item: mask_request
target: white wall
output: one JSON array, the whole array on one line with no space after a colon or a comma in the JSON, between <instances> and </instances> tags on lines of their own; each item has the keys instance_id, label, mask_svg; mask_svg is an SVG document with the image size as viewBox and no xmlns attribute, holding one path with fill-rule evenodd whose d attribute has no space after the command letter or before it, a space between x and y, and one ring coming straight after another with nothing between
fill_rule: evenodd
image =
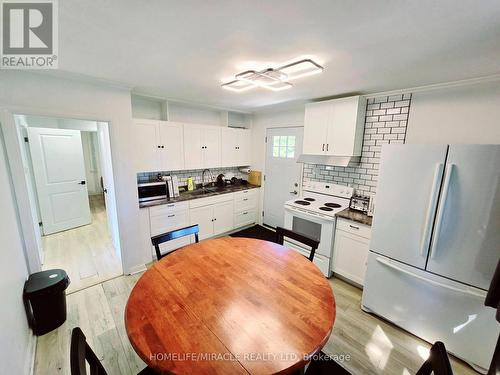
<instances>
[{"instance_id":1,"label":"white wall","mask_svg":"<svg viewBox=\"0 0 500 375\"><path fill-rule=\"evenodd\" d=\"M406 143L487 143L500 144L500 81L485 83L473 84L450 88L413 93L408 124Z\"/></svg>"},{"instance_id":2,"label":"white wall","mask_svg":"<svg viewBox=\"0 0 500 375\"><path fill-rule=\"evenodd\" d=\"M2 304L0 311L0 353L1 373L8 374L29 374L34 348L34 339L28 327L22 300L23 286L28 274L19 227L17 210L13 202L14 197L7 165L3 137L0 136L0 206L2 208L2 218L0 228L0 273L1 277L0 288L0 297Z\"/></svg>"},{"instance_id":3,"label":"white wall","mask_svg":"<svg viewBox=\"0 0 500 375\"><path fill-rule=\"evenodd\" d=\"M123 89L106 87L65 79L56 78L48 75L14 71L0 71L0 106L9 109L15 113L27 113L38 115L93 120L110 121L110 128L111 148L116 190L117 211L124 272L128 273L136 271L146 263L149 255L140 251L139 230L139 212L136 182L136 175L133 168L133 135L130 91Z\"/></svg>"}]
</instances>

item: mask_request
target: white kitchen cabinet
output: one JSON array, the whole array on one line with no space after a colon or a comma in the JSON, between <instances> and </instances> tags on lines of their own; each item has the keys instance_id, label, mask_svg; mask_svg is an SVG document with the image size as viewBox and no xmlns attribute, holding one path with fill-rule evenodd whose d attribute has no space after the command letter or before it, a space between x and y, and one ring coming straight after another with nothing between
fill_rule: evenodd
<instances>
[{"instance_id":1,"label":"white kitchen cabinet","mask_svg":"<svg viewBox=\"0 0 500 375\"><path fill-rule=\"evenodd\" d=\"M199 240L207 239L214 235L214 231L213 218L214 218L213 211L213 207L210 205L204 206L190 209L190 225L195 225L196 223L199 227Z\"/></svg>"},{"instance_id":2,"label":"white kitchen cabinet","mask_svg":"<svg viewBox=\"0 0 500 375\"><path fill-rule=\"evenodd\" d=\"M234 227L234 219L233 221L234 208L233 201L229 201L214 205L213 208L214 225L213 226L214 235L218 235L232 230Z\"/></svg>"},{"instance_id":3,"label":"white kitchen cabinet","mask_svg":"<svg viewBox=\"0 0 500 375\"><path fill-rule=\"evenodd\" d=\"M369 246L371 229L369 226L348 220L338 218L335 234L334 254L333 258L332 271L337 274L362 286L364 281L369 250Z\"/></svg>"},{"instance_id":4,"label":"white kitchen cabinet","mask_svg":"<svg viewBox=\"0 0 500 375\"><path fill-rule=\"evenodd\" d=\"M258 195L259 189L247 189L249 190L244 190L234 193L234 227L236 228L252 224L256 222L257 218L258 199Z\"/></svg>"},{"instance_id":5,"label":"white kitchen cabinet","mask_svg":"<svg viewBox=\"0 0 500 375\"><path fill-rule=\"evenodd\" d=\"M182 124L173 122L150 120L134 120L134 139L136 155L136 172L153 172L160 171L179 170L184 168L184 152L183 131Z\"/></svg>"},{"instance_id":6,"label":"white kitchen cabinet","mask_svg":"<svg viewBox=\"0 0 500 375\"><path fill-rule=\"evenodd\" d=\"M332 104L328 101L326 102L320 102L307 104L305 107L304 134L303 139L303 154L321 155L324 154L326 146L326 141L328 129L331 123Z\"/></svg>"},{"instance_id":7,"label":"white kitchen cabinet","mask_svg":"<svg viewBox=\"0 0 500 375\"><path fill-rule=\"evenodd\" d=\"M160 153L161 170L163 171L180 170L184 168L184 152L183 129L183 125L179 123L160 121L159 125Z\"/></svg>"},{"instance_id":8,"label":"white kitchen cabinet","mask_svg":"<svg viewBox=\"0 0 500 375\"><path fill-rule=\"evenodd\" d=\"M201 240L230 231L234 228L233 215L234 206L232 193L193 200L189 202L190 208L190 225L198 224L200 232L199 235Z\"/></svg>"},{"instance_id":9,"label":"white kitchen cabinet","mask_svg":"<svg viewBox=\"0 0 500 375\"><path fill-rule=\"evenodd\" d=\"M304 132L303 153L310 155L341 156L360 156L363 136L366 104L366 100L360 96L344 98L320 102L307 104L305 109Z\"/></svg>"},{"instance_id":10,"label":"white kitchen cabinet","mask_svg":"<svg viewBox=\"0 0 500 375\"><path fill-rule=\"evenodd\" d=\"M251 165L251 131L247 129L231 128L221 128L221 148L222 152L221 157L221 164L223 167Z\"/></svg>"},{"instance_id":11,"label":"white kitchen cabinet","mask_svg":"<svg viewBox=\"0 0 500 375\"><path fill-rule=\"evenodd\" d=\"M221 163L221 136L220 127L197 125L184 125L184 149L185 169L195 169L219 167Z\"/></svg>"},{"instance_id":12,"label":"white kitchen cabinet","mask_svg":"<svg viewBox=\"0 0 500 375\"><path fill-rule=\"evenodd\" d=\"M160 167L159 144L159 121L147 120L134 120L134 141L136 165L136 172L141 172L158 171L162 168Z\"/></svg>"}]
</instances>

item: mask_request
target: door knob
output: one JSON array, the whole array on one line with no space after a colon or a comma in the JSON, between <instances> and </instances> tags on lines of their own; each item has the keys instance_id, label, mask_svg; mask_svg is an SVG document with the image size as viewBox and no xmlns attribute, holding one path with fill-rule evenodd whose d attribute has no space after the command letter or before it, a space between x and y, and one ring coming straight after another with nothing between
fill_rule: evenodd
<instances>
[{"instance_id":1,"label":"door knob","mask_svg":"<svg viewBox=\"0 0 500 375\"><path fill-rule=\"evenodd\" d=\"M296 195L299 193L295 190L293 191L291 191L290 194L292 194Z\"/></svg>"}]
</instances>

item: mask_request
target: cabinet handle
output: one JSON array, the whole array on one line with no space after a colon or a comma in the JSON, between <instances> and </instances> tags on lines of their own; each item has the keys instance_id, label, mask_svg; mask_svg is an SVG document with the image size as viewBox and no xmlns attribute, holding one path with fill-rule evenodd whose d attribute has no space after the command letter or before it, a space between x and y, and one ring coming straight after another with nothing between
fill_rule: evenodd
<instances>
[{"instance_id":1,"label":"cabinet handle","mask_svg":"<svg viewBox=\"0 0 500 375\"><path fill-rule=\"evenodd\" d=\"M329 148L329 144L326 144L326 150L327 152Z\"/></svg>"},{"instance_id":2,"label":"cabinet handle","mask_svg":"<svg viewBox=\"0 0 500 375\"><path fill-rule=\"evenodd\" d=\"M174 204L167 204L167 207L174 207Z\"/></svg>"},{"instance_id":3,"label":"cabinet handle","mask_svg":"<svg viewBox=\"0 0 500 375\"><path fill-rule=\"evenodd\" d=\"M322 151L325 151L325 144L323 144L322 147Z\"/></svg>"},{"instance_id":4,"label":"cabinet handle","mask_svg":"<svg viewBox=\"0 0 500 375\"><path fill-rule=\"evenodd\" d=\"M168 215L169 219L171 217L175 217L175 214L171 214L173 215Z\"/></svg>"},{"instance_id":5,"label":"cabinet handle","mask_svg":"<svg viewBox=\"0 0 500 375\"><path fill-rule=\"evenodd\" d=\"M360 228L356 226L349 224L349 225L351 228L359 230Z\"/></svg>"},{"instance_id":6,"label":"cabinet handle","mask_svg":"<svg viewBox=\"0 0 500 375\"><path fill-rule=\"evenodd\" d=\"M243 212L243 216L244 215L248 214L248 212Z\"/></svg>"},{"instance_id":7,"label":"cabinet handle","mask_svg":"<svg viewBox=\"0 0 500 375\"><path fill-rule=\"evenodd\" d=\"M157 148L161 148L160 144L159 146L158 144Z\"/></svg>"},{"instance_id":8,"label":"cabinet handle","mask_svg":"<svg viewBox=\"0 0 500 375\"><path fill-rule=\"evenodd\" d=\"M244 198L243 201L248 201L248 198Z\"/></svg>"}]
</instances>

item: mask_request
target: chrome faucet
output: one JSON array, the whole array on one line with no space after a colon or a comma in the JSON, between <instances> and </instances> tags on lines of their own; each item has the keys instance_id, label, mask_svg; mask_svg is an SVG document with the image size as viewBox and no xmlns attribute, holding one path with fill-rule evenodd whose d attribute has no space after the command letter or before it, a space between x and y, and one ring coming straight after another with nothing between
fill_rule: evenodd
<instances>
[{"instance_id":1,"label":"chrome faucet","mask_svg":"<svg viewBox=\"0 0 500 375\"><path fill-rule=\"evenodd\" d=\"M202 189L205 189L206 185L205 184L205 173L208 172L209 174L210 182L209 180L209 184L212 180L213 182L213 176L210 170L208 169L204 169L202 172Z\"/></svg>"}]
</instances>

